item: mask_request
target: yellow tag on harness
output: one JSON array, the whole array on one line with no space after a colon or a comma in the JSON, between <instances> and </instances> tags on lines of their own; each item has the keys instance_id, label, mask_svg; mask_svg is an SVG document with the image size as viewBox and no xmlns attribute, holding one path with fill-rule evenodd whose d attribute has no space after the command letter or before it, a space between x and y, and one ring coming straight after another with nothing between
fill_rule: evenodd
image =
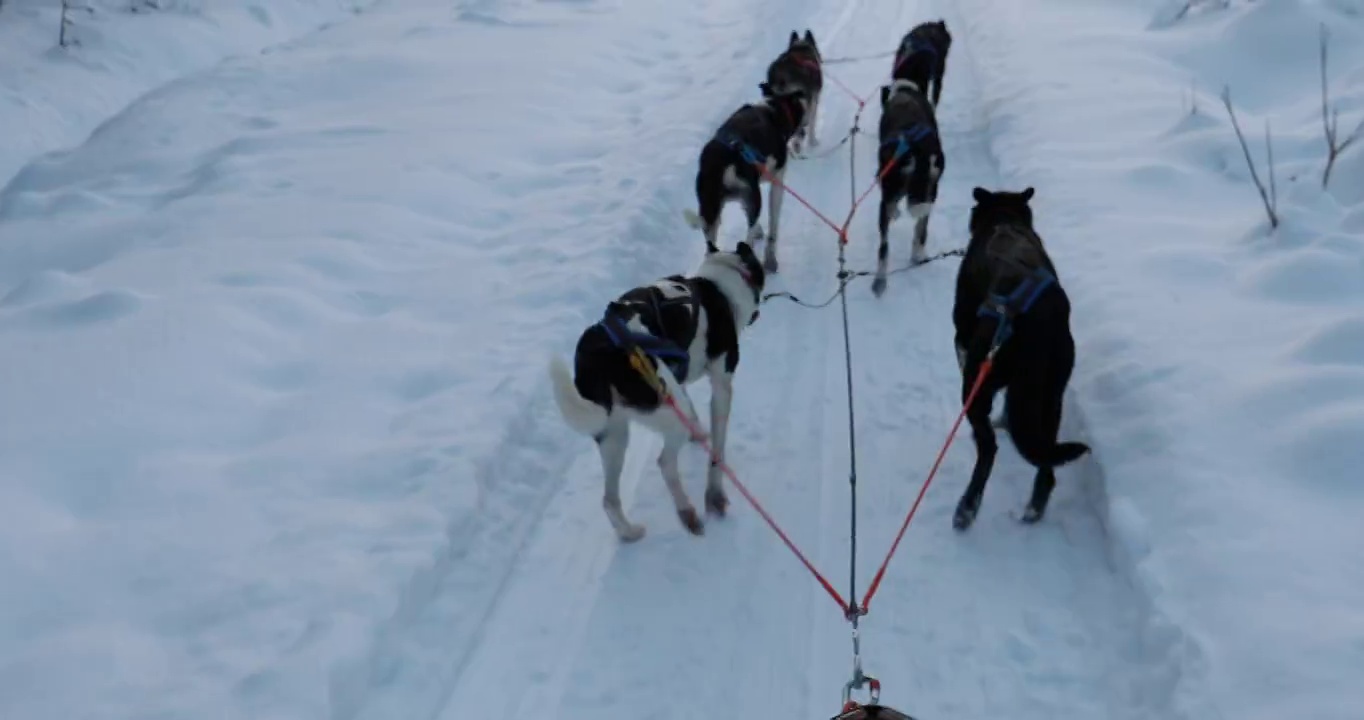
<instances>
[{"instance_id":1,"label":"yellow tag on harness","mask_svg":"<svg viewBox=\"0 0 1364 720\"><path fill-rule=\"evenodd\" d=\"M655 390L661 398L666 400L668 393L666 386L641 348L634 348L629 357L631 365Z\"/></svg>"}]
</instances>

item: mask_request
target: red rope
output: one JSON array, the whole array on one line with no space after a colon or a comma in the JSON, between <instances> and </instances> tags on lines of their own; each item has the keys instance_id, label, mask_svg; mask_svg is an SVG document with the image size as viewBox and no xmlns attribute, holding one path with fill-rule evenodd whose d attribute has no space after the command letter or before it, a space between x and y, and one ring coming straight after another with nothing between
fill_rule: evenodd
<instances>
[{"instance_id":1,"label":"red rope","mask_svg":"<svg viewBox=\"0 0 1364 720\"><path fill-rule=\"evenodd\" d=\"M883 562L878 570L863 599L861 609L864 613L868 610L870 601L878 589L889 564L924 497L957 433L958 429L983 385L985 379L993 364L993 357L987 357L981 366L973 386L961 411L953 424L948 436L894 540Z\"/></svg>"},{"instance_id":2,"label":"red rope","mask_svg":"<svg viewBox=\"0 0 1364 720\"><path fill-rule=\"evenodd\" d=\"M814 577L847 616L866 614L871 599L877 591L891 560L955 437L960 425L981 387L993 363L993 358L986 358L962 410L958 415L932 467L871 584L859 608L850 606L827 579L799 549L726 463L716 458L714 451L707 441L701 440L701 444L716 465L729 479L749 503ZM848 231L858 209L894 165L898 157L887 162L862 194L853 201L843 225L839 226L801 195L770 173L764 163L753 164L773 187L780 187L808 209L837 234L841 245L847 245ZM673 397L667 396L666 401L686 428L695 436L701 436L700 431L679 407ZM872 95L862 98L835 77L825 75L858 103L857 119Z\"/></svg>"},{"instance_id":3,"label":"red rope","mask_svg":"<svg viewBox=\"0 0 1364 720\"><path fill-rule=\"evenodd\" d=\"M729 479L745 498L810 572L831 597L839 604L840 609L846 612L848 608L847 603L828 580L815 568L813 564L799 549L739 479L732 469L723 461L716 457L714 450L706 440L699 440L700 443L715 464ZM672 396L667 396L666 401L684 425L694 437L701 435L700 429L693 423L680 408Z\"/></svg>"}]
</instances>

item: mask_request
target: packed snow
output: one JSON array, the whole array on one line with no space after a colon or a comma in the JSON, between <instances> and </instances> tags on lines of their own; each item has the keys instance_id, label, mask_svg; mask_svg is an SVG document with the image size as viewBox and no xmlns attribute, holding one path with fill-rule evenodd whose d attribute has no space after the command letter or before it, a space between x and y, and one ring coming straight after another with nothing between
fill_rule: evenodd
<instances>
[{"instance_id":1,"label":"packed snow","mask_svg":"<svg viewBox=\"0 0 1364 720\"><path fill-rule=\"evenodd\" d=\"M60 2L4 0L0 12L0 523L0 717L19 720L164 718L406 720L530 715L563 720L744 716L830 718L852 669L849 627L832 601L742 498L698 539L679 525L655 464L658 440L636 431L622 482L627 512L650 529L641 543L621 546L602 513L598 453L560 420L543 370L620 291L698 265L704 242L687 224L698 150L726 115L748 100L791 30L812 29L827 61L888 53L915 23L944 18L953 36L939 117L948 165L927 252L961 247L973 188L1037 188L1037 224L1071 297L1078 356L1062 437L1091 443L1094 454L1064 469L1045 521L1017 524L1033 475L1006 441L975 527L956 534L949 520L975 456L968 432L958 436L862 624L863 664L885 684L884 701L921 719L1358 718L1364 711L1364 495L1364 137L1338 155L1326 187L1319 41L1328 28L1327 84L1341 142L1364 122L1364 0L770 0L624 1L92 0L69 12L64 48ZM842 315L773 299L743 340L728 455L738 475L842 593L849 583L849 437ZM950 320L957 259L896 272L879 299L864 278L848 285L858 489L857 596L863 593L961 407ZM786 179L793 191L836 219L874 179L877 98L890 58L828 63L815 158L795 161ZM797 201L783 206L781 270L768 287L820 303L836 290L836 235ZM1270 178L1264 128L1270 129L1278 226L1272 228L1219 94L1226 85L1260 180ZM875 192L851 223L850 268L875 266ZM908 262L911 222L892 225L891 267ZM707 459L694 448L682 460L689 491L699 493ZM735 205L721 233L730 248L741 233Z\"/></svg>"}]
</instances>

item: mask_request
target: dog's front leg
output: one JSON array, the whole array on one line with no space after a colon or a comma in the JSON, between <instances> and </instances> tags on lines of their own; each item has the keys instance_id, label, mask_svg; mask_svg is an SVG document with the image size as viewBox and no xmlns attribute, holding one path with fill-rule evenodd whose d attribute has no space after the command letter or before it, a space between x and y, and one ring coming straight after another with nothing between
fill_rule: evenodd
<instances>
[{"instance_id":1,"label":"dog's front leg","mask_svg":"<svg viewBox=\"0 0 1364 720\"><path fill-rule=\"evenodd\" d=\"M603 499L603 507L616 533L621 540L628 543L635 542L645 535L645 526L632 524L623 512L619 489L622 470L630 435L629 422L613 419L597 442L605 477L605 485Z\"/></svg>"},{"instance_id":2,"label":"dog's front leg","mask_svg":"<svg viewBox=\"0 0 1364 720\"><path fill-rule=\"evenodd\" d=\"M694 535L703 535L704 527L697 512L690 502L683 486L679 468L679 456L681 447L685 444L685 436L672 434L664 436L664 444L658 459L658 464L668 490L673 499L678 516L683 525Z\"/></svg>"},{"instance_id":3,"label":"dog's front leg","mask_svg":"<svg viewBox=\"0 0 1364 720\"><path fill-rule=\"evenodd\" d=\"M723 486L721 464L725 462L725 452L727 433L727 426L732 403L733 374L722 366L711 370L710 377L712 392L710 407L711 420L712 455L709 464L705 497L705 503L707 510L721 516L725 515L729 502Z\"/></svg>"},{"instance_id":4,"label":"dog's front leg","mask_svg":"<svg viewBox=\"0 0 1364 720\"><path fill-rule=\"evenodd\" d=\"M928 234L928 230L929 214L924 214L916 220L911 252L911 263L916 265L926 262L926 242Z\"/></svg>"},{"instance_id":5,"label":"dog's front leg","mask_svg":"<svg viewBox=\"0 0 1364 720\"><path fill-rule=\"evenodd\" d=\"M774 273L778 271L778 263L776 255L779 233L779 219L785 192L784 177L786 170L784 166L773 172L770 184L769 213L769 234L764 253L764 267L767 272Z\"/></svg>"}]
</instances>

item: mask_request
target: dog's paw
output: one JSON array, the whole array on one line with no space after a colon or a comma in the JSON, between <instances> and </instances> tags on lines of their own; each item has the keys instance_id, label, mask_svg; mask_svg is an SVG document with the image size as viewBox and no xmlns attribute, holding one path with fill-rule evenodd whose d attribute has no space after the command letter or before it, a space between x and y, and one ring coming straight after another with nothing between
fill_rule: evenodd
<instances>
[{"instance_id":1,"label":"dog's paw","mask_svg":"<svg viewBox=\"0 0 1364 720\"><path fill-rule=\"evenodd\" d=\"M763 240L765 237L765 233L761 224L757 224L749 228L747 235L747 237L750 243L756 243Z\"/></svg>"},{"instance_id":2,"label":"dog's paw","mask_svg":"<svg viewBox=\"0 0 1364 720\"><path fill-rule=\"evenodd\" d=\"M678 517L687 530L694 535L699 536L704 535L704 526L698 514L694 508L687 508L678 511Z\"/></svg>"},{"instance_id":3,"label":"dog's paw","mask_svg":"<svg viewBox=\"0 0 1364 720\"><path fill-rule=\"evenodd\" d=\"M763 263L764 270L768 273L778 273L778 263L775 251L775 245L770 239Z\"/></svg>"},{"instance_id":4,"label":"dog's paw","mask_svg":"<svg viewBox=\"0 0 1364 720\"><path fill-rule=\"evenodd\" d=\"M972 525L979 509L980 503L980 498L967 495L962 497L958 504L953 517L953 528L958 531L964 531Z\"/></svg>"},{"instance_id":5,"label":"dog's paw","mask_svg":"<svg viewBox=\"0 0 1364 720\"><path fill-rule=\"evenodd\" d=\"M726 494L722 488L716 487L708 487L705 494L705 504L707 511L721 517L725 516L729 505L729 501Z\"/></svg>"},{"instance_id":6,"label":"dog's paw","mask_svg":"<svg viewBox=\"0 0 1364 720\"><path fill-rule=\"evenodd\" d=\"M887 286L887 278L884 276L878 275L873 280L871 288L874 295L880 297L884 292Z\"/></svg>"},{"instance_id":7,"label":"dog's paw","mask_svg":"<svg viewBox=\"0 0 1364 720\"><path fill-rule=\"evenodd\" d=\"M1024 508L1023 514L1019 518L1019 522L1026 525L1032 525L1042 520L1045 514L1045 509L1040 509L1031 505Z\"/></svg>"},{"instance_id":8,"label":"dog's paw","mask_svg":"<svg viewBox=\"0 0 1364 720\"><path fill-rule=\"evenodd\" d=\"M646 528L642 525L631 524L618 532L619 539L625 543L632 543L636 542L644 537L646 533Z\"/></svg>"}]
</instances>

